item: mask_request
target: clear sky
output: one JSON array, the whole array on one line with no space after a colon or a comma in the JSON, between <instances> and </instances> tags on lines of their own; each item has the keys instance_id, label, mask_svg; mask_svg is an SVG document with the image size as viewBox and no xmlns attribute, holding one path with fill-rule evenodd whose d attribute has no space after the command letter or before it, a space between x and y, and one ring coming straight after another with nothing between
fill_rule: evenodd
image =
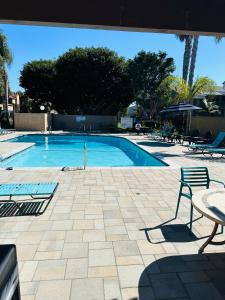
<instances>
[{"instance_id":1,"label":"clear sky","mask_svg":"<svg viewBox=\"0 0 225 300\"><path fill-rule=\"evenodd\" d=\"M120 31L98 30L67 28L49 27L10 25L0 24L0 29L7 35L9 45L13 53L14 59L13 63L9 70L10 87L14 91L20 90L19 81L20 71L25 63L32 60L43 59L49 59L56 58L70 48L76 47L103 46L114 50L120 55L126 58L133 58L137 52L143 49L147 51L159 52L159 50L166 51L168 55L174 58L176 66L176 70L174 74L178 76L182 75L182 64L184 44L178 41L174 35L168 34L144 33ZM225 38L220 44L216 44L213 37L200 37L195 76L207 76L214 80L220 86L225 79Z\"/></svg>"}]
</instances>

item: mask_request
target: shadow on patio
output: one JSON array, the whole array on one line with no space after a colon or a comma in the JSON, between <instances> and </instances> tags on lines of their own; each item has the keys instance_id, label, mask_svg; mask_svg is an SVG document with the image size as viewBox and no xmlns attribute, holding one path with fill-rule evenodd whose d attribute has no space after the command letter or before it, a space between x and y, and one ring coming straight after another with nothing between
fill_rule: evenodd
<instances>
[{"instance_id":1,"label":"shadow on patio","mask_svg":"<svg viewBox=\"0 0 225 300\"><path fill-rule=\"evenodd\" d=\"M160 142L152 141L154 142L148 141L149 142L142 141L144 142L137 142L137 144L142 146L157 147L163 147L167 148L168 147L172 147L176 145L174 143L162 142L164 141Z\"/></svg>"},{"instance_id":2,"label":"shadow on patio","mask_svg":"<svg viewBox=\"0 0 225 300\"><path fill-rule=\"evenodd\" d=\"M139 282L139 300L162 299L176 299L180 298L197 300L222 300L225 296L225 253L215 253L213 254L205 254L187 255L169 256L161 258L152 263L146 267L141 276Z\"/></svg>"}]
</instances>

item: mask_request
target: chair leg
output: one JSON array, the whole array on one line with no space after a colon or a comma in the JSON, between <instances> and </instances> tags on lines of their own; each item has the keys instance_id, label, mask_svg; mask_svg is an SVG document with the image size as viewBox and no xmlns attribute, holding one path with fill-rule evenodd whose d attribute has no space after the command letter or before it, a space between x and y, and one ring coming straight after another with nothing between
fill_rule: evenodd
<instances>
[{"instance_id":1,"label":"chair leg","mask_svg":"<svg viewBox=\"0 0 225 300\"><path fill-rule=\"evenodd\" d=\"M177 217L179 208L181 197L181 193L179 193L177 204L175 216L175 220Z\"/></svg>"},{"instance_id":2,"label":"chair leg","mask_svg":"<svg viewBox=\"0 0 225 300\"><path fill-rule=\"evenodd\" d=\"M190 229L192 232L192 228L193 216L193 206L191 202L190 215Z\"/></svg>"}]
</instances>

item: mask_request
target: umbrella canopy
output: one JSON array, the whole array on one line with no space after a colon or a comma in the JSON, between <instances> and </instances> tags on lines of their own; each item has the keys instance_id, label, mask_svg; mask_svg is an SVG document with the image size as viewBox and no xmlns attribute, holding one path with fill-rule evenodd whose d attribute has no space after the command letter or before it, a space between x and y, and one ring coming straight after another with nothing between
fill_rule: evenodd
<instances>
[{"instance_id":1,"label":"umbrella canopy","mask_svg":"<svg viewBox=\"0 0 225 300\"><path fill-rule=\"evenodd\" d=\"M178 104L169 106L161 111L159 112L162 113L173 112L177 112L190 111L197 110L201 109L201 108L191 104L187 103L180 103Z\"/></svg>"}]
</instances>

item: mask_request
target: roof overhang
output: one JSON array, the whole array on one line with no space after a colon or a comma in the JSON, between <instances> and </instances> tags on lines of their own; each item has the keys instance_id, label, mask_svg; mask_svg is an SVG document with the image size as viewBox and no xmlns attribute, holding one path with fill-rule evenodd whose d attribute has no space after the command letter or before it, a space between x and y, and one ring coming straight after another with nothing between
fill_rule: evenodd
<instances>
[{"instance_id":1,"label":"roof overhang","mask_svg":"<svg viewBox=\"0 0 225 300\"><path fill-rule=\"evenodd\" d=\"M49 0L42 0L34 1L30 0L10 1L1 2L0 17L0 23L39 25L77 27L122 30L172 33L192 33L208 35L225 35L225 23L224 19L225 5L225 0L110 0L65 0L61 1Z\"/></svg>"}]
</instances>

